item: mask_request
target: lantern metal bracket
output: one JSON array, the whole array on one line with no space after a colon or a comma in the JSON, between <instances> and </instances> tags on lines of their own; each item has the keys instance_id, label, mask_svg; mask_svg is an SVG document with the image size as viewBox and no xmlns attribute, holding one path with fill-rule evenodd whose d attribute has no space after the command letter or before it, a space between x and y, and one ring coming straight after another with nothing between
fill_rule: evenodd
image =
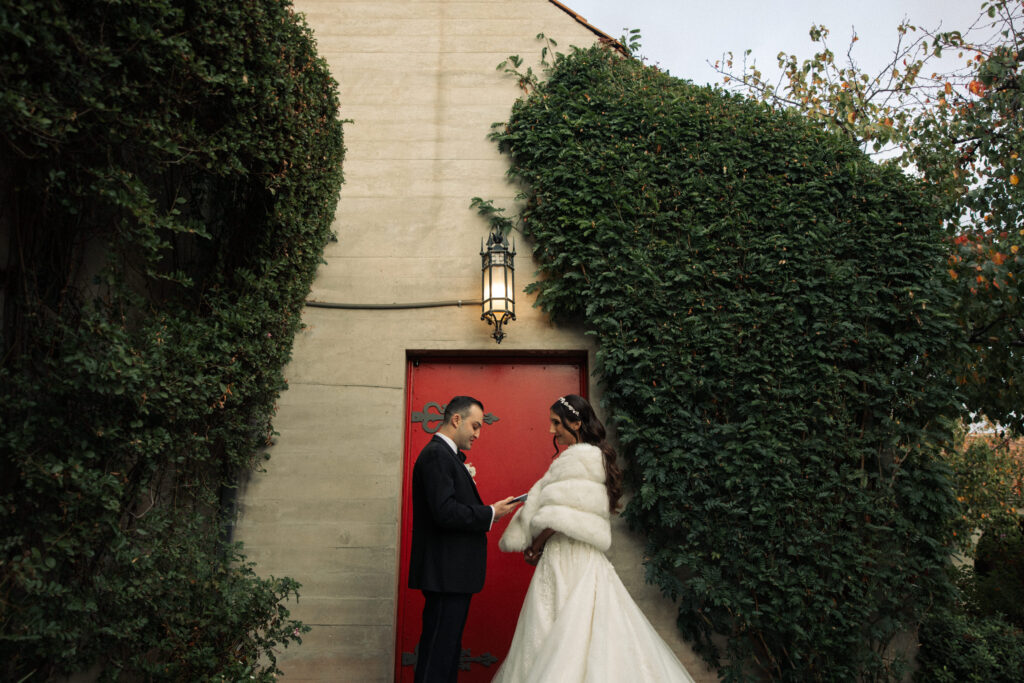
<instances>
[{"instance_id":1,"label":"lantern metal bracket","mask_svg":"<svg viewBox=\"0 0 1024 683\"><path fill-rule=\"evenodd\" d=\"M515 319L515 315L506 312L499 318L494 317L493 315L485 314L481 316L481 319L486 321L488 325L492 325L496 328L491 335L499 345L505 336L502 328L505 323Z\"/></svg>"}]
</instances>

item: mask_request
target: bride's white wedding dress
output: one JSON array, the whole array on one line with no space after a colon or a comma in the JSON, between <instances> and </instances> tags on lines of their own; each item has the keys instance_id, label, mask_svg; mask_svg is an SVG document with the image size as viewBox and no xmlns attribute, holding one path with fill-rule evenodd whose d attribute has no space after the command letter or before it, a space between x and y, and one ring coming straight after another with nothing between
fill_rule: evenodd
<instances>
[{"instance_id":1,"label":"bride's white wedding dress","mask_svg":"<svg viewBox=\"0 0 1024 683\"><path fill-rule=\"evenodd\" d=\"M626 681L691 682L693 680L632 599L604 553L610 546L611 538L603 456L598 448L585 443L568 447L530 491L524 506L518 511L500 540L502 551L523 551L545 527L556 531L545 546L526 595L509 653L491 683L615 683Z\"/></svg>"}]
</instances>

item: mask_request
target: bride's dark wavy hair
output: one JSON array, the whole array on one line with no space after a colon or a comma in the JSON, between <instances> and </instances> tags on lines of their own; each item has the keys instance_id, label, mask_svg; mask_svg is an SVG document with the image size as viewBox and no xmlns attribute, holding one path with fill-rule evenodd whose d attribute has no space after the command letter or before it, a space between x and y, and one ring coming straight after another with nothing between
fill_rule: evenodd
<instances>
[{"instance_id":1,"label":"bride's dark wavy hair","mask_svg":"<svg viewBox=\"0 0 1024 683\"><path fill-rule=\"evenodd\" d=\"M597 447L602 451L606 475L605 484L609 500L610 511L615 512L622 493L622 473L617 464L617 453L606 440L606 429L587 400L575 394L569 394L555 401L550 410L560 417L564 428L573 435L578 443L587 443ZM578 432L571 428L570 423L581 422ZM553 441L557 456L558 446L554 436ZM571 406L572 410L563 403L563 399Z\"/></svg>"}]
</instances>

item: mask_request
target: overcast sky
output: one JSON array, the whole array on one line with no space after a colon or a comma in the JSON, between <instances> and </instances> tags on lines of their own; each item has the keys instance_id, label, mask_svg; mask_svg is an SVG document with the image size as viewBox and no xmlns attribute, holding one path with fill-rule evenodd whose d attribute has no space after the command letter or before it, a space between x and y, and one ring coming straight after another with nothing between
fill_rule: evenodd
<instances>
[{"instance_id":1,"label":"overcast sky","mask_svg":"<svg viewBox=\"0 0 1024 683\"><path fill-rule=\"evenodd\" d=\"M976 19L980 12L981 0L722 0L716 2L689 0L559 0L581 15L592 25L615 38L620 38L624 28L639 28L642 34L642 53L647 62L668 70L675 76L691 80L698 84L721 83L721 77L708 65L730 50L739 58L745 49L751 49L761 71L776 70L776 55L782 50L804 60L814 54L815 46L807 36L811 24L823 24L830 29L829 42L838 59L845 54L853 29L859 37L853 56L862 67L873 73L884 65L896 44L896 27L904 17L925 28L964 29Z\"/></svg>"}]
</instances>

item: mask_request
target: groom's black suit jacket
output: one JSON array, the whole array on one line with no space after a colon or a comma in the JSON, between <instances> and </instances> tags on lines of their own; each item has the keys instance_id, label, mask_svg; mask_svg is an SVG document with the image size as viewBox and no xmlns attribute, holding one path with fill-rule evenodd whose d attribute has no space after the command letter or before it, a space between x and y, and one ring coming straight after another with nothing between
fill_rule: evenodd
<instances>
[{"instance_id":1,"label":"groom's black suit jacket","mask_svg":"<svg viewBox=\"0 0 1024 683\"><path fill-rule=\"evenodd\" d=\"M456 455L444 440L435 435L420 453L414 466L412 483L413 527L408 585L410 589L455 593L476 593L483 588L486 568L487 532L492 521L492 507L483 504L472 478L464 465L465 455L460 451Z\"/></svg>"}]
</instances>

